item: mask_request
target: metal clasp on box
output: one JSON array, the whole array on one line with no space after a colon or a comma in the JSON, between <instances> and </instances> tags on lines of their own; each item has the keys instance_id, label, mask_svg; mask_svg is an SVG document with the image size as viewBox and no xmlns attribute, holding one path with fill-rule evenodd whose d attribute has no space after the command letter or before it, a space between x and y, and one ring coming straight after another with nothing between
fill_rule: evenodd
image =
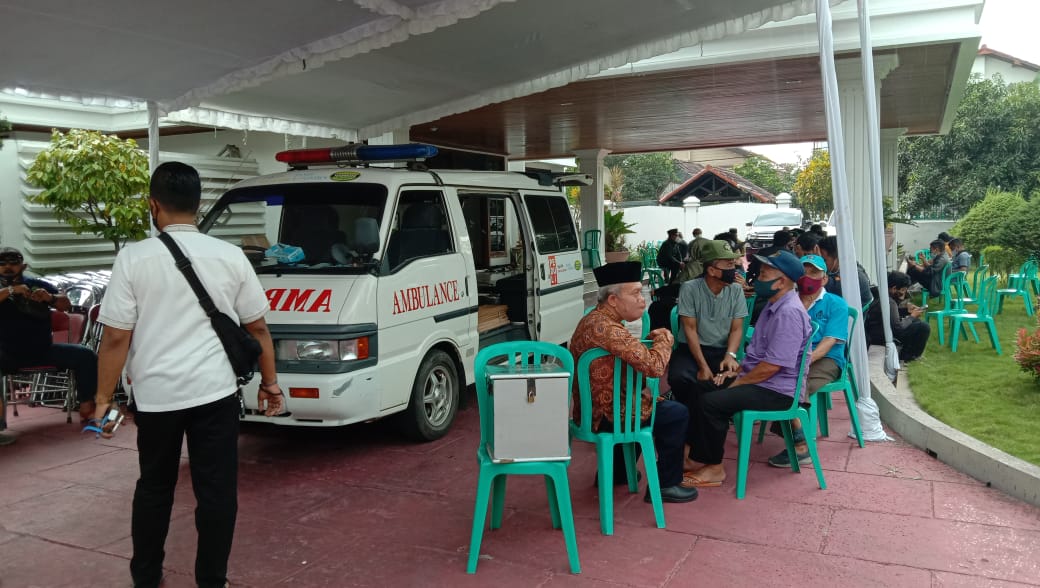
<instances>
[{"instance_id":1,"label":"metal clasp on box","mask_svg":"<svg viewBox=\"0 0 1040 588\"><path fill-rule=\"evenodd\" d=\"M533 378L527 378L527 403L531 404L535 402L537 392L536 385L537 380Z\"/></svg>"}]
</instances>

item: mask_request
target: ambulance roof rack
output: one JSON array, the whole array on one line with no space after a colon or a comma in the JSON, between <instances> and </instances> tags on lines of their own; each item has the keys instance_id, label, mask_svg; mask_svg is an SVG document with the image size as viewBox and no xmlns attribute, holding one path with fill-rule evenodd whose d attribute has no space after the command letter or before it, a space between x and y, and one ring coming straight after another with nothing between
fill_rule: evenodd
<instances>
[{"instance_id":1,"label":"ambulance roof rack","mask_svg":"<svg viewBox=\"0 0 1040 588\"><path fill-rule=\"evenodd\" d=\"M420 161L437 156L438 149L431 145L413 143L396 145L378 145L350 144L338 147L290 150L279 152L274 156L276 160L287 164L294 169L305 169L311 165L336 164L358 164Z\"/></svg>"},{"instance_id":2,"label":"ambulance roof rack","mask_svg":"<svg viewBox=\"0 0 1040 588\"><path fill-rule=\"evenodd\" d=\"M521 173L529 177L538 181L539 185L546 186L589 186L593 184L593 180L592 175L567 172L553 172L548 170L530 169Z\"/></svg>"}]
</instances>

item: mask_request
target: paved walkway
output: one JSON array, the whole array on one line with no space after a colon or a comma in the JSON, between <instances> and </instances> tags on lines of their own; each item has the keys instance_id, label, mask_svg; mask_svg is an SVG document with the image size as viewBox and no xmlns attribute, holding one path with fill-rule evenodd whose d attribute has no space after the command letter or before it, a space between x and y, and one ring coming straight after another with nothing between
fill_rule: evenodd
<instances>
[{"instance_id":1,"label":"paved walkway","mask_svg":"<svg viewBox=\"0 0 1040 588\"><path fill-rule=\"evenodd\" d=\"M721 488L705 489L695 503L666 506L667 530L656 530L650 506L622 488L616 489L616 533L610 538L599 533L593 449L577 442L570 474L583 574L570 576L561 533L551 530L542 480L511 478L503 529L485 533L477 575L464 574L476 482L475 451L479 432L475 403L471 402L448 437L428 445L404 443L385 422L331 430L289 430L265 426L246 426L241 437L240 509L230 577L235 586L735 586L999 586L1040 585L1040 510L1011 499L901 443L870 444L863 450L841 436L819 442L829 489L819 490L810 469L798 474L764 465L764 459L782 448L782 439L772 436L753 448L747 499L738 502L734 493L736 447L731 434L726 463L729 480ZM128 586L130 502L138 467L132 423L110 442L83 436L54 409L35 408L8 419L19 443L0 449L0 583L5 587ZM194 550L193 497L184 463L167 548L167 587L191 586ZM844 405L836 399L831 421L835 436L849 430Z\"/></svg>"}]
</instances>

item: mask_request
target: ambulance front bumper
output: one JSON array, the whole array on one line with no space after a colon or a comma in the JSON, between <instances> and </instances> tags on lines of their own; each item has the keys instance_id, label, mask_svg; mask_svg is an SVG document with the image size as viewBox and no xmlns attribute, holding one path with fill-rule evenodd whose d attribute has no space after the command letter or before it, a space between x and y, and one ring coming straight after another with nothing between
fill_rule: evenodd
<instances>
[{"instance_id":1,"label":"ambulance front bumper","mask_svg":"<svg viewBox=\"0 0 1040 588\"><path fill-rule=\"evenodd\" d=\"M326 427L346 425L378 418L387 414L380 412L380 398L378 377L374 366L360 370L341 374L279 374L279 383L285 397L287 412L284 416L268 417L258 411L255 381L244 388L245 414L242 421L271 423L276 425Z\"/></svg>"}]
</instances>

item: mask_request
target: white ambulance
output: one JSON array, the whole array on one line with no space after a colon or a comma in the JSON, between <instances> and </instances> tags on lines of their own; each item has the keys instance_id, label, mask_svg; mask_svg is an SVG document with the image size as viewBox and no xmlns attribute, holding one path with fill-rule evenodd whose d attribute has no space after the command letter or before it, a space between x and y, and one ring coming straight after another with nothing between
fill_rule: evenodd
<instances>
[{"instance_id":1,"label":"white ambulance","mask_svg":"<svg viewBox=\"0 0 1040 588\"><path fill-rule=\"evenodd\" d=\"M406 168L349 167L368 161L430 158L436 148L414 144L401 146L354 146L281 152L276 158L289 164L291 171L245 180L221 196L200 223L201 230L243 246L253 263L271 305L266 318L275 343L278 378L287 399L288 416L267 417L256 411L255 394L245 394L245 420L304 426L339 426L397 414L406 433L419 440L433 440L447 433L455 417L461 395L474 380L474 358L481 346L508 340L538 340L566 344L583 312L583 272L579 240L562 185L589 184L586 175L551 176L508 172L430 171L413 162Z\"/></svg>"}]
</instances>

